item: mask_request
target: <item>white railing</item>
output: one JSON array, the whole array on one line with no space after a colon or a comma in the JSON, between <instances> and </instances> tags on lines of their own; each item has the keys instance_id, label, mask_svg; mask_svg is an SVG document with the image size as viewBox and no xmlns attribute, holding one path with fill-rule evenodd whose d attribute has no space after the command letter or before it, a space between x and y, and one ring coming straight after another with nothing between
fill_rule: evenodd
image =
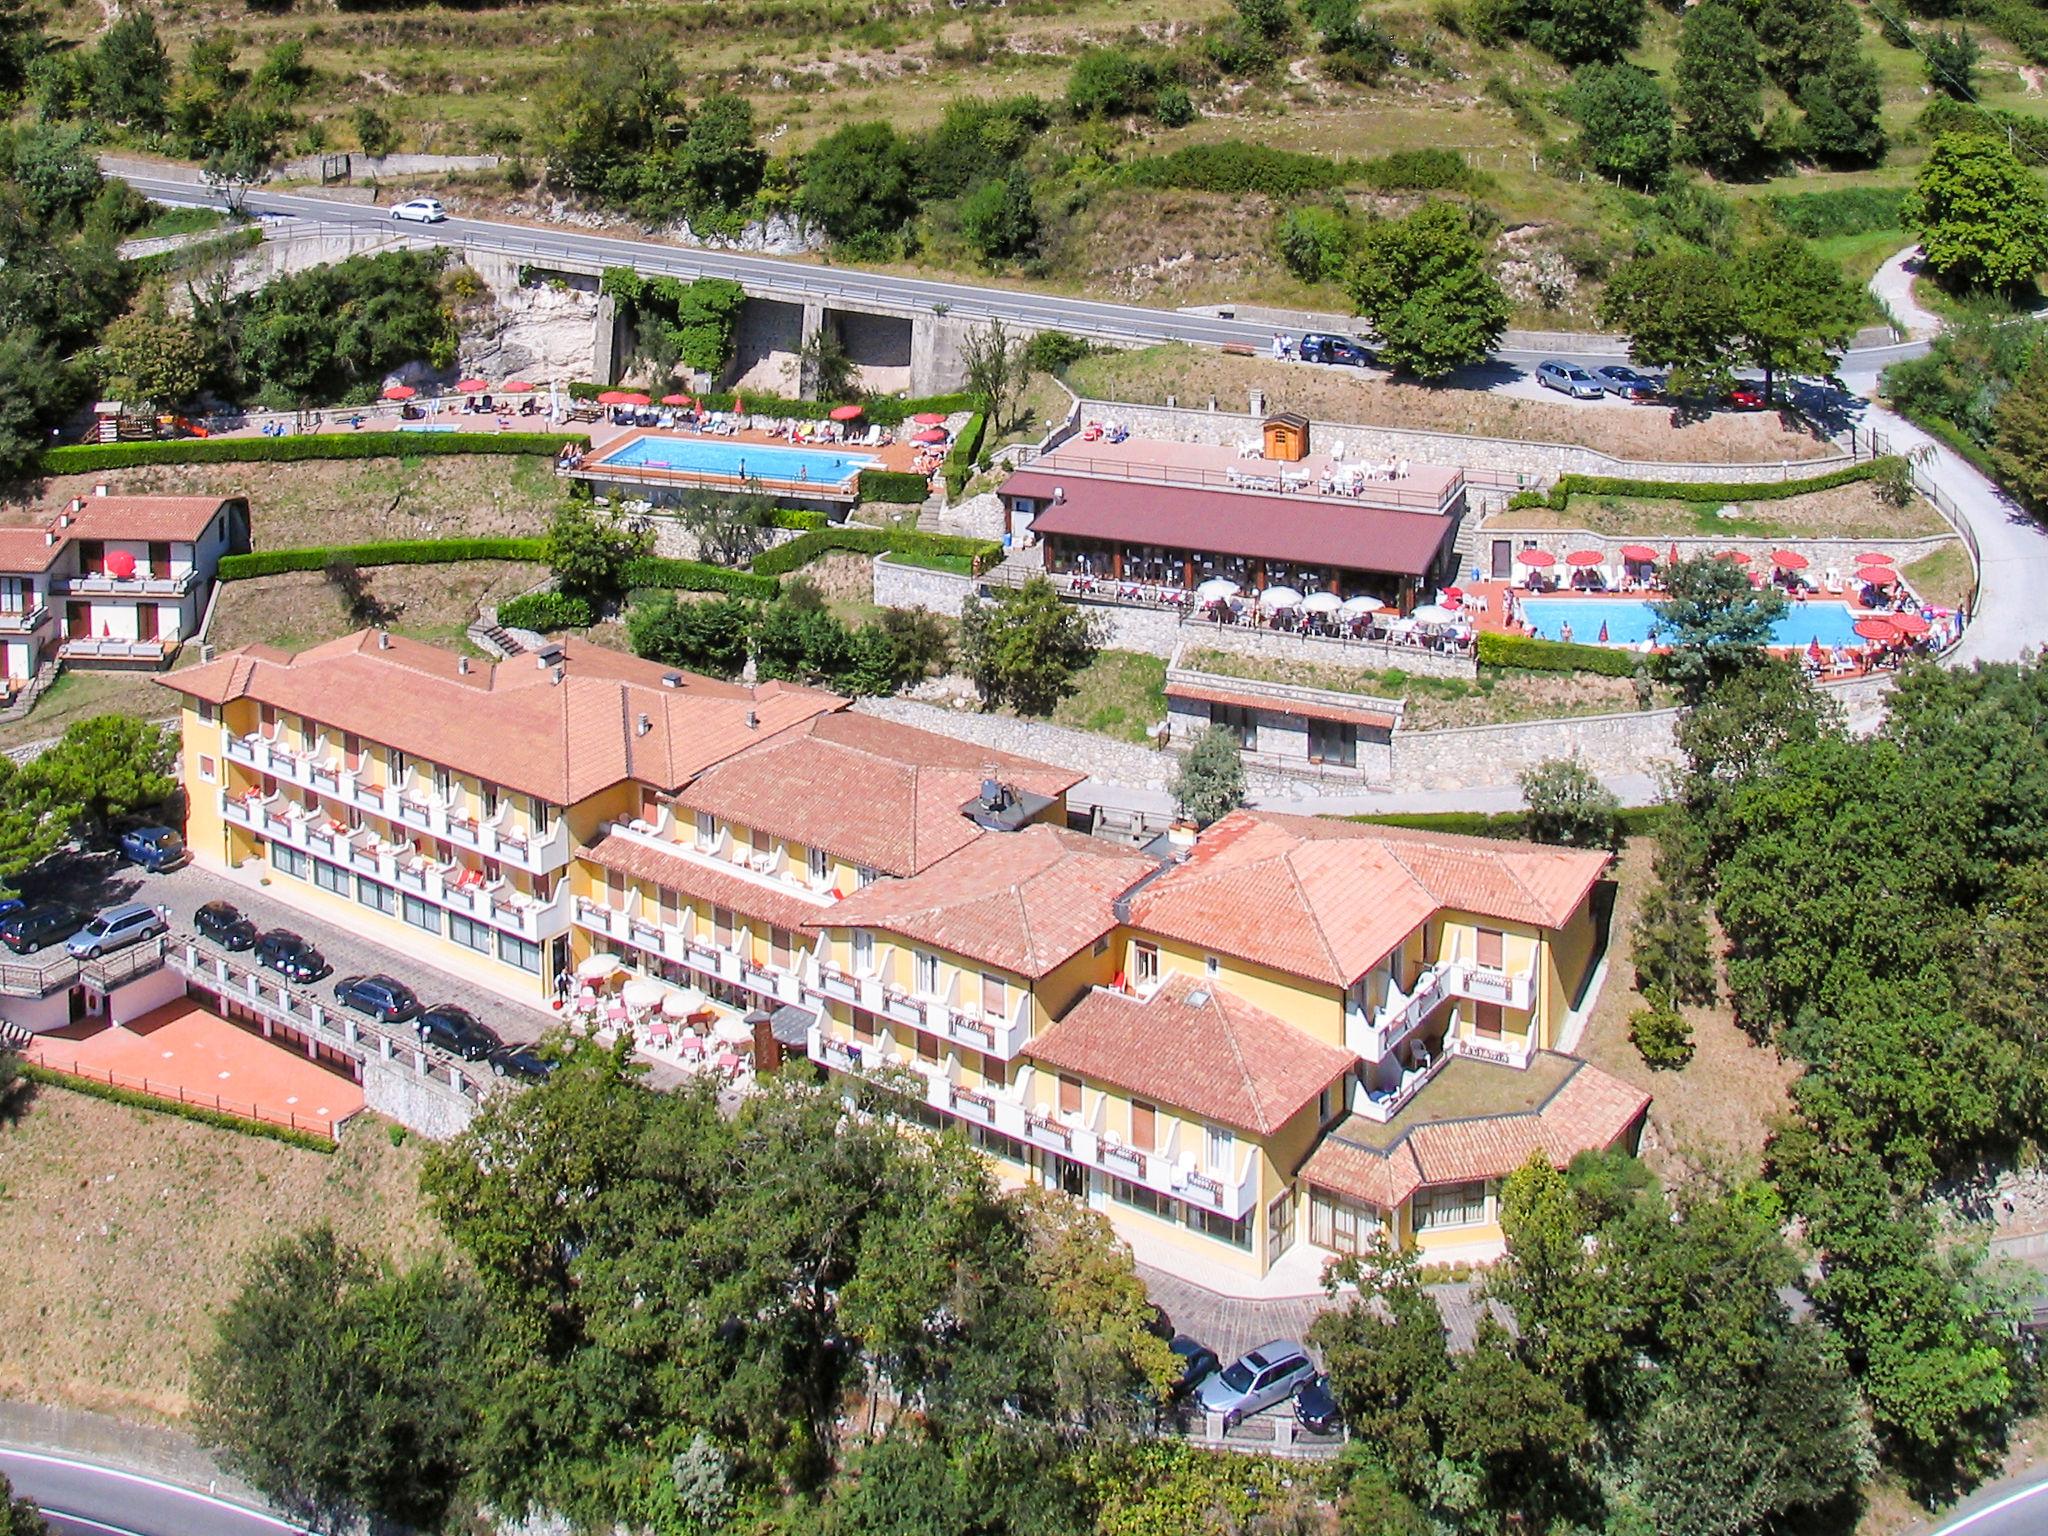
<instances>
[{"instance_id":1,"label":"white railing","mask_svg":"<svg viewBox=\"0 0 2048 1536\"><path fill-rule=\"evenodd\" d=\"M721 944L703 931L694 932L585 897L577 897L569 912L573 923L623 946L684 966L706 979L726 982L747 989L768 1002L793 1004L802 1001L804 988L795 969L756 962L737 943Z\"/></svg>"},{"instance_id":2,"label":"white railing","mask_svg":"<svg viewBox=\"0 0 2048 1536\"><path fill-rule=\"evenodd\" d=\"M1404 996L1390 986L1388 998L1374 1013L1372 1022L1359 1043L1359 1054L1373 1061L1383 1060L1430 1017L1449 994L1450 966L1432 965L1419 974L1413 991Z\"/></svg>"},{"instance_id":3,"label":"white railing","mask_svg":"<svg viewBox=\"0 0 2048 1536\"><path fill-rule=\"evenodd\" d=\"M1394 1118L1451 1059L1451 1053L1440 1053L1424 1070L1407 1078L1390 1094L1375 1101L1363 1087L1354 1096L1354 1110L1365 1118L1384 1123Z\"/></svg>"},{"instance_id":4,"label":"white railing","mask_svg":"<svg viewBox=\"0 0 2048 1536\"><path fill-rule=\"evenodd\" d=\"M1534 992L1534 962L1518 972L1466 963L1451 968L1450 989L1456 995L1521 1011L1530 1008Z\"/></svg>"}]
</instances>

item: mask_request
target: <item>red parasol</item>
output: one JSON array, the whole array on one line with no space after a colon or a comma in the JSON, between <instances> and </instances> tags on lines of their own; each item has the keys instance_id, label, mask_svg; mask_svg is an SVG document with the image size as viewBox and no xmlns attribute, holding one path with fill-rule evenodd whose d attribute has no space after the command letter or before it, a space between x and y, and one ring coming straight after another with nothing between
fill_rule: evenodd
<instances>
[{"instance_id":1,"label":"red parasol","mask_svg":"<svg viewBox=\"0 0 2048 1536\"><path fill-rule=\"evenodd\" d=\"M1669 564L1675 567L1680 563L1680 553L1678 547L1674 542L1669 547L1669 554L1668 558Z\"/></svg>"},{"instance_id":2,"label":"red parasol","mask_svg":"<svg viewBox=\"0 0 2048 1536\"><path fill-rule=\"evenodd\" d=\"M1863 584L1881 587L1896 585L1899 579L1897 572L1887 567L1877 566L1860 568L1855 574L1855 579Z\"/></svg>"},{"instance_id":3,"label":"red parasol","mask_svg":"<svg viewBox=\"0 0 2048 1536\"><path fill-rule=\"evenodd\" d=\"M661 404L674 407L687 407L694 404L693 398L685 394L668 394L661 398Z\"/></svg>"},{"instance_id":4,"label":"red parasol","mask_svg":"<svg viewBox=\"0 0 2048 1536\"><path fill-rule=\"evenodd\" d=\"M402 385L387 386L382 392L382 397L387 400L394 401L404 401L413 398L417 392L412 386Z\"/></svg>"},{"instance_id":5,"label":"red parasol","mask_svg":"<svg viewBox=\"0 0 2048 1536\"><path fill-rule=\"evenodd\" d=\"M1731 549L1718 552L1715 558L1746 566L1751 563L1752 557L1745 552Z\"/></svg>"},{"instance_id":6,"label":"red parasol","mask_svg":"<svg viewBox=\"0 0 2048 1536\"><path fill-rule=\"evenodd\" d=\"M913 434L913 441L922 444L941 444L948 440L948 434L941 428L930 428Z\"/></svg>"},{"instance_id":7,"label":"red parasol","mask_svg":"<svg viewBox=\"0 0 2048 1536\"><path fill-rule=\"evenodd\" d=\"M1777 550L1772 553L1772 563L1779 569L1789 571L1798 571L1808 568L1809 562L1806 557L1793 551L1785 550Z\"/></svg>"},{"instance_id":8,"label":"red parasol","mask_svg":"<svg viewBox=\"0 0 2048 1536\"><path fill-rule=\"evenodd\" d=\"M624 404L628 403L634 398L631 392L617 389L602 391L597 397L598 403L609 406Z\"/></svg>"},{"instance_id":9,"label":"red parasol","mask_svg":"<svg viewBox=\"0 0 2048 1536\"><path fill-rule=\"evenodd\" d=\"M831 419L840 422L848 422L858 419L864 412L864 408L858 404L847 404L835 407L829 413Z\"/></svg>"},{"instance_id":10,"label":"red parasol","mask_svg":"<svg viewBox=\"0 0 2048 1536\"><path fill-rule=\"evenodd\" d=\"M1912 637L1926 634L1931 627L1928 620L1917 613L1903 612L1888 615L1888 622L1902 635Z\"/></svg>"},{"instance_id":11,"label":"red parasol","mask_svg":"<svg viewBox=\"0 0 2048 1536\"><path fill-rule=\"evenodd\" d=\"M1461 601L1465 595L1463 589L1457 586L1453 586L1442 589L1442 598L1454 601Z\"/></svg>"},{"instance_id":12,"label":"red parasol","mask_svg":"<svg viewBox=\"0 0 2048 1536\"><path fill-rule=\"evenodd\" d=\"M1894 556L1881 552L1867 551L1860 552L1853 557L1857 566L1889 566L1895 564Z\"/></svg>"},{"instance_id":13,"label":"red parasol","mask_svg":"<svg viewBox=\"0 0 2048 1536\"><path fill-rule=\"evenodd\" d=\"M462 378L454 386L457 392L465 394L481 394L490 388L488 381L476 378Z\"/></svg>"},{"instance_id":14,"label":"red parasol","mask_svg":"<svg viewBox=\"0 0 2048 1536\"><path fill-rule=\"evenodd\" d=\"M1650 547L1638 544L1623 545L1619 552L1622 559L1632 562L1653 562L1657 559L1656 551Z\"/></svg>"},{"instance_id":15,"label":"red parasol","mask_svg":"<svg viewBox=\"0 0 2048 1536\"><path fill-rule=\"evenodd\" d=\"M1872 616L1859 619L1853 624L1854 631L1859 637L1873 641L1886 641L1898 638L1899 633L1888 619L1880 616Z\"/></svg>"},{"instance_id":16,"label":"red parasol","mask_svg":"<svg viewBox=\"0 0 2048 1536\"><path fill-rule=\"evenodd\" d=\"M507 381L500 386L502 392L514 394L533 393L537 387L533 382L515 379Z\"/></svg>"},{"instance_id":17,"label":"red parasol","mask_svg":"<svg viewBox=\"0 0 2048 1536\"><path fill-rule=\"evenodd\" d=\"M1572 567L1587 568L1600 565L1604 562L1604 555L1597 551L1582 550L1572 552L1566 556L1566 563Z\"/></svg>"},{"instance_id":18,"label":"red parasol","mask_svg":"<svg viewBox=\"0 0 2048 1536\"><path fill-rule=\"evenodd\" d=\"M1605 645L1610 643L1610 637L1608 625L1603 619L1598 636L1598 644Z\"/></svg>"},{"instance_id":19,"label":"red parasol","mask_svg":"<svg viewBox=\"0 0 2048 1536\"><path fill-rule=\"evenodd\" d=\"M1519 551L1516 557L1518 563L1535 568L1545 568L1555 563L1555 556L1549 552L1541 549L1532 548Z\"/></svg>"},{"instance_id":20,"label":"red parasol","mask_svg":"<svg viewBox=\"0 0 2048 1536\"><path fill-rule=\"evenodd\" d=\"M128 579L135 574L137 563L135 557L130 551L116 549L107 552L104 557L103 566L104 574L117 579Z\"/></svg>"},{"instance_id":21,"label":"red parasol","mask_svg":"<svg viewBox=\"0 0 2048 1536\"><path fill-rule=\"evenodd\" d=\"M912 419L915 424L922 426L943 425L947 418L944 413L931 411L917 413Z\"/></svg>"}]
</instances>

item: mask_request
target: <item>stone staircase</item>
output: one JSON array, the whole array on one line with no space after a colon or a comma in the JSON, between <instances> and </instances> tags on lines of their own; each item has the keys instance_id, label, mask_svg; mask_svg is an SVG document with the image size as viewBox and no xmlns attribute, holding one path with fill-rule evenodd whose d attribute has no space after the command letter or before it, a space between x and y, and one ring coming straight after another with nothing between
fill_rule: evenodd
<instances>
[{"instance_id":1,"label":"stone staircase","mask_svg":"<svg viewBox=\"0 0 2048 1536\"><path fill-rule=\"evenodd\" d=\"M62 664L53 656L44 661L33 676L5 709L0 709L0 723L9 723L25 717L30 713L40 696L55 680Z\"/></svg>"}]
</instances>

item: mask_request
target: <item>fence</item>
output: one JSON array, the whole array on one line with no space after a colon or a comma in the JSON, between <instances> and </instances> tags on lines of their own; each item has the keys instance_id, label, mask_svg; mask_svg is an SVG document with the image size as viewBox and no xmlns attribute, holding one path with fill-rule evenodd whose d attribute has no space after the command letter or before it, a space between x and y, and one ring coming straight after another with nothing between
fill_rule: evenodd
<instances>
[{"instance_id":1,"label":"fence","mask_svg":"<svg viewBox=\"0 0 2048 1536\"><path fill-rule=\"evenodd\" d=\"M90 962L63 953L44 963L8 963L0 966L0 995L38 999L82 979L104 990L154 970L164 963L167 940L161 937Z\"/></svg>"},{"instance_id":2,"label":"fence","mask_svg":"<svg viewBox=\"0 0 2048 1536\"><path fill-rule=\"evenodd\" d=\"M337 1138L340 1125L335 1121L289 1109L225 1099L218 1095L193 1092L180 1085L154 1083L150 1079L83 1065L74 1058L67 1062L54 1059L48 1048L34 1044L23 1054L26 1060L49 1071L80 1080L140 1094L165 1102L300 1131Z\"/></svg>"},{"instance_id":3,"label":"fence","mask_svg":"<svg viewBox=\"0 0 2048 1536\"><path fill-rule=\"evenodd\" d=\"M1982 558L1978 539L1968 519L1950 496L1925 470L1931 455L1910 453L1906 455L1914 489L1934 507L1968 551L1973 577L1965 606L1974 614L1982 576ZM1879 458L1895 454L1894 446L1887 435L1872 428L1852 426L1837 436L1837 441L1846 440L1850 453L1863 458Z\"/></svg>"},{"instance_id":4,"label":"fence","mask_svg":"<svg viewBox=\"0 0 2048 1536\"><path fill-rule=\"evenodd\" d=\"M1362 482L1354 496L1335 497L1314 488L1306 472L1291 480L1279 470L1257 473L1231 469L1217 470L1198 466L1098 458L1068 454L1063 447L1035 465L1042 473L1063 473L1140 483L1301 495L1321 501L1354 500L1372 507L1442 513L1454 503L1462 485L1455 471L1439 490L1404 487L1394 482L1375 480Z\"/></svg>"}]
</instances>

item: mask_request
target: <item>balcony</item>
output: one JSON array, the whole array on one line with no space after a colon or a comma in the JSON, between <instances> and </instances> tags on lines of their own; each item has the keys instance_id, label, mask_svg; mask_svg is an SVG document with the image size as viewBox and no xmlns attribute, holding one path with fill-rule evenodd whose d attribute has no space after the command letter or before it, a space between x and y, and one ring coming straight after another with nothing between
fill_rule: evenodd
<instances>
[{"instance_id":1,"label":"balcony","mask_svg":"<svg viewBox=\"0 0 2048 1536\"><path fill-rule=\"evenodd\" d=\"M189 570L181 574L158 576L137 572L129 577L116 577L102 572L56 577L51 584L53 592L61 595L83 597L181 597L190 592L198 581L198 572Z\"/></svg>"},{"instance_id":2,"label":"balcony","mask_svg":"<svg viewBox=\"0 0 2048 1536\"><path fill-rule=\"evenodd\" d=\"M46 605L39 603L32 608L15 611L0 611L0 634L13 635L27 635L34 634L50 621L50 611Z\"/></svg>"},{"instance_id":3,"label":"balcony","mask_svg":"<svg viewBox=\"0 0 2048 1536\"><path fill-rule=\"evenodd\" d=\"M1388 1122L1404 1109L1453 1056L1448 1050L1437 1055L1425 1068L1407 1075L1395 1089L1381 1097L1373 1097L1370 1090L1361 1087L1354 1095L1353 1109L1365 1118L1382 1123Z\"/></svg>"},{"instance_id":4,"label":"balcony","mask_svg":"<svg viewBox=\"0 0 2048 1536\"><path fill-rule=\"evenodd\" d=\"M756 963L735 944L721 944L705 932L691 932L678 925L658 922L625 908L614 907L588 897L576 897L571 915L575 924L616 943L683 965L704 977L741 986L774 1003L800 1003L804 990L794 969Z\"/></svg>"},{"instance_id":5,"label":"balcony","mask_svg":"<svg viewBox=\"0 0 2048 1536\"><path fill-rule=\"evenodd\" d=\"M64 638L60 643L59 654L62 659L73 661L129 662L160 664L175 645L176 641L131 639L108 637L77 636Z\"/></svg>"},{"instance_id":6,"label":"balcony","mask_svg":"<svg viewBox=\"0 0 2048 1536\"><path fill-rule=\"evenodd\" d=\"M1359 1054L1372 1062L1385 1059L1429 1019L1450 994L1453 967L1433 964L1419 975L1412 991L1404 995L1390 985L1386 1000L1373 1012L1371 1024L1360 1031L1355 1023L1360 1015L1347 1009L1347 1036L1354 1040Z\"/></svg>"},{"instance_id":7,"label":"balcony","mask_svg":"<svg viewBox=\"0 0 2048 1536\"><path fill-rule=\"evenodd\" d=\"M1533 961L1519 973L1465 962L1450 968L1450 990L1455 996L1495 1004L1511 1010L1526 1011L1531 1007L1534 994L1535 965Z\"/></svg>"},{"instance_id":8,"label":"balcony","mask_svg":"<svg viewBox=\"0 0 2048 1536\"><path fill-rule=\"evenodd\" d=\"M743 845L735 852L729 829L721 828L707 844L689 836L679 840L666 835L668 812L664 810L662 819L653 824L643 821L614 821L603 827L605 833L652 848L704 869L778 894L794 896L824 912L835 900L829 885L821 889L813 885L805 869L789 861L785 844L759 853Z\"/></svg>"}]
</instances>

